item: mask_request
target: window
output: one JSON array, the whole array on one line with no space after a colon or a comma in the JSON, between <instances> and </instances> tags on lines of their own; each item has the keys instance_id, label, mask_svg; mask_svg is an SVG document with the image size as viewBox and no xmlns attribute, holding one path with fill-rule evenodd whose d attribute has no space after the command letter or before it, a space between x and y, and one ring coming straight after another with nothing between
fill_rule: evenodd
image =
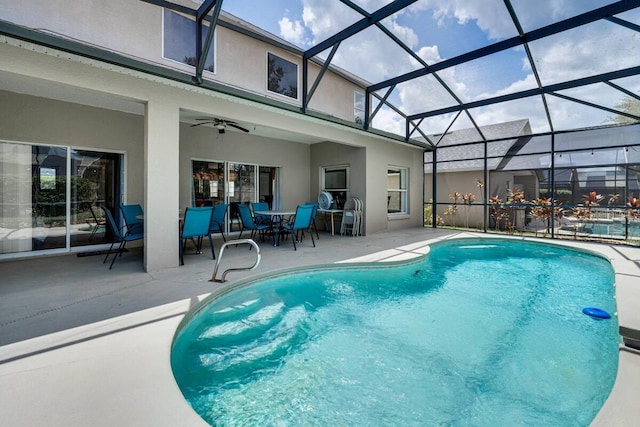
<instances>
[{"instance_id":1,"label":"window","mask_svg":"<svg viewBox=\"0 0 640 427\"><path fill-rule=\"evenodd\" d=\"M163 23L163 56L168 59L187 64L196 67L196 45L195 41L196 29L196 22L186 17L164 8ZM214 73L214 44L213 42L208 53L204 69ZM202 36L202 45L206 39L208 28L204 28Z\"/></svg>"},{"instance_id":2,"label":"window","mask_svg":"<svg viewBox=\"0 0 640 427\"><path fill-rule=\"evenodd\" d=\"M354 115L355 123L364 124L365 116L365 93L358 91L354 91Z\"/></svg>"},{"instance_id":3,"label":"window","mask_svg":"<svg viewBox=\"0 0 640 427\"><path fill-rule=\"evenodd\" d=\"M298 65L296 64L281 58L271 53L267 53L267 69L268 73L267 78L267 87L268 91L289 97L294 99L298 99Z\"/></svg>"},{"instance_id":4,"label":"window","mask_svg":"<svg viewBox=\"0 0 640 427\"><path fill-rule=\"evenodd\" d=\"M388 214L408 214L408 169L399 167L389 166L387 171L388 181Z\"/></svg>"},{"instance_id":5,"label":"window","mask_svg":"<svg viewBox=\"0 0 640 427\"><path fill-rule=\"evenodd\" d=\"M322 191L326 191L331 194L335 205L334 208L339 209L343 209L345 201L350 197L349 184L349 167L344 165L340 166L323 167L322 171Z\"/></svg>"}]
</instances>

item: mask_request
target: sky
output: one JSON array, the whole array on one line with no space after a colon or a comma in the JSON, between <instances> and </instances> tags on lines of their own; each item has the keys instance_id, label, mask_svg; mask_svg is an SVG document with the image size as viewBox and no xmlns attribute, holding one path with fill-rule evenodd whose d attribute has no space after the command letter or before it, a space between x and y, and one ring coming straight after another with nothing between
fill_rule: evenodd
<instances>
[{"instance_id":1,"label":"sky","mask_svg":"<svg viewBox=\"0 0 640 427\"><path fill-rule=\"evenodd\" d=\"M517 30L506 9L502 0L419 0L404 10L382 21L383 25L404 42L423 60L431 64L516 36ZM555 83L640 65L640 33L610 22L599 22L529 44L543 84ZM304 49L310 48L363 17L338 0L271 0L267 2L252 0L224 0L223 9ZM524 48L516 48L438 72L438 76L465 102L506 94L538 87ZM379 82L423 67L375 26L370 28L342 42L332 63L371 82ZM523 30L529 31L613 2L609 0L511 0ZM458 104L432 75L399 85L389 99L407 115ZM544 132L550 130L540 97L477 109L471 113L479 125L529 118L534 131ZM600 125L610 120L612 114L554 97L547 97L555 130ZM570 96L605 103L614 108L624 97L604 83L571 91ZM374 120L373 127L404 135L404 119L388 108L382 108ZM421 128L428 134L443 132L450 124L454 116L449 115L426 119ZM355 0L356 4L371 13L387 4L388 0ZM640 77L616 82L632 91L640 93ZM640 11L632 11L619 16L640 26ZM462 114L451 129L470 127L472 123Z\"/></svg>"}]
</instances>

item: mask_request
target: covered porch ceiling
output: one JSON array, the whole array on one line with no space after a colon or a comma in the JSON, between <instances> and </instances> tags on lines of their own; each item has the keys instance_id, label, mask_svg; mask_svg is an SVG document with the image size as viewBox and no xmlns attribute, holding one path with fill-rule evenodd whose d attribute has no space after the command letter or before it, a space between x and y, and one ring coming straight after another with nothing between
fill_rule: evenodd
<instances>
[{"instance_id":1,"label":"covered porch ceiling","mask_svg":"<svg viewBox=\"0 0 640 427\"><path fill-rule=\"evenodd\" d=\"M72 87L59 82L41 80L0 70L0 91L8 91L25 95L38 97L127 113L139 115L144 115L145 111L144 103L104 92L92 90L76 86ZM213 117L236 122L241 126L250 130L250 134L256 137L260 137L290 141L306 144L312 144L325 141L325 139L317 136L296 132L280 127L253 123L249 121L240 121L232 117L214 116L205 112L199 112L186 109L180 109L180 121L190 125L200 123L196 118L207 117ZM232 132L242 132L229 126L225 131ZM212 134L216 131L212 129Z\"/></svg>"}]
</instances>

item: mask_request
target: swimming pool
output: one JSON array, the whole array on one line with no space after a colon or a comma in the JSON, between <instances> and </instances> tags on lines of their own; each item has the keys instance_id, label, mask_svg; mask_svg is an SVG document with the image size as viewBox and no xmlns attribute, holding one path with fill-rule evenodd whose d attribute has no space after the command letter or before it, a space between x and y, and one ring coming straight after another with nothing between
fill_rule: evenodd
<instances>
[{"instance_id":1,"label":"swimming pool","mask_svg":"<svg viewBox=\"0 0 640 427\"><path fill-rule=\"evenodd\" d=\"M614 275L610 262L600 257L556 246L498 239L463 239L434 244L426 259L401 265L333 266L270 278L208 299L184 320L175 337L170 363L182 393L199 415L211 425L472 425L588 425L605 401L613 385L618 365L618 319L595 320L581 313L585 306L596 306L615 314Z\"/></svg>"}]
</instances>

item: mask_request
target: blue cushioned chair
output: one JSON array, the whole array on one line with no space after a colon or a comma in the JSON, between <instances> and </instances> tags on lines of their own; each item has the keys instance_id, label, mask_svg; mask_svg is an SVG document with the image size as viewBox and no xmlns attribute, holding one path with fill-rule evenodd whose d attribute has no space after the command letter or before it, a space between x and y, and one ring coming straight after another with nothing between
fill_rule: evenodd
<instances>
[{"instance_id":1,"label":"blue cushioned chair","mask_svg":"<svg viewBox=\"0 0 640 427\"><path fill-rule=\"evenodd\" d=\"M143 239L144 237L143 233L132 233L130 229L126 225L119 228L113 216L108 208L104 206L102 206L107 223L113 232L114 238L103 262L105 264L115 243L119 241L119 246L110 265L109 269L111 269L117 257L121 255L127 242Z\"/></svg>"},{"instance_id":2,"label":"blue cushioned chair","mask_svg":"<svg viewBox=\"0 0 640 427\"><path fill-rule=\"evenodd\" d=\"M252 202L252 208L253 216L257 224L269 224L271 221L271 217L268 215L260 214L256 214L257 211L266 211L270 210L268 203L264 202Z\"/></svg>"},{"instance_id":3,"label":"blue cushioned chair","mask_svg":"<svg viewBox=\"0 0 640 427\"><path fill-rule=\"evenodd\" d=\"M261 240L264 240L264 234L271 230L271 226L270 221L267 223L257 222L252 215L249 206L246 204L241 203L237 205L239 211L242 227L239 238L242 238L243 231L247 230L251 231L250 238L254 239L256 234L258 234Z\"/></svg>"},{"instance_id":4,"label":"blue cushioned chair","mask_svg":"<svg viewBox=\"0 0 640 427\"><path fill-rule=\"evenodd\" d=\"M223 204L217 204L213 206L213 212L210 227L210 233L220 233L222 236L224 241L227 242L224 233L224 220L227 213L228 208L228 204L221 203Z\"/></svg>"},{"instance_id":5,"label":"blue cushioned chair","mask_svg":"<svg viewBox=\"0 0 640 427\"><path fill-rule=\"evenodd\" d=\"M209 238L213 259L215 259L214 247L210 231L210 227L212 218L213 207L187 207L185 211L184 221L180 235L179 247L180 259L180 265L184 265L184 252L186 248L186 241L191 240L195 246L197 253L202 253L202 241L205 236Z\"/></svg>"},{"instance_id":6,"label":"blue cushioned chair","mask_svg":"<svg viewBox=\"0 0 640 427\"><path fill-rule=\"evenodd\" d=\"M296 243L296 234L299 232L303 232L311 227L311 222L314 209L314 206L310 205L299 205L296 210L296 214L292 217L289 220L282 228L282 232L291 234L294 247L294 250L297 250ZM314 246L315 248L315 241L313 237L313 233L309 232Z\"/></svg>"},{"instance_id":7,"label":"blue cushioned chair","mask_svg":"<svg viewBox=\"0 0 640 427\"><path fill-rule=\"evenodd\" d=\"M144 213L141 205L137 204L130 204L128 205L121 205L120 209L124 218L126 226L132 234L144 233L144 218L143 220Z\"/></svg>"}]
</instances>

